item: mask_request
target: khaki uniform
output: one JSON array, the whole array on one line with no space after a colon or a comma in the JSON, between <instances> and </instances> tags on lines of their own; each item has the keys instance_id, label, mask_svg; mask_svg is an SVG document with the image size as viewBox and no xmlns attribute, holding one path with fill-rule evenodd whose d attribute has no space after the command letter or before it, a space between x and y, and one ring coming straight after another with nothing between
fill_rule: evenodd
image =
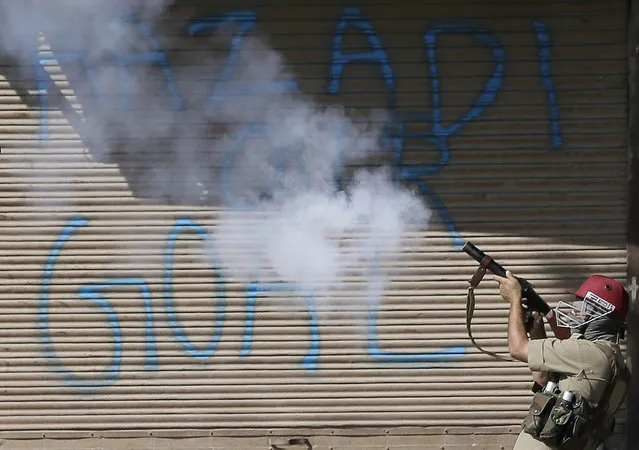
<instances>
[{"instance_id":1,"label":"khaki uniform","mask_svg":"<svg viewBox=\"0 0 639 450\"><path fill-rule=\"evenodd\" d=\"M609 358L601 347L608 346L616 353L621 354L618 345L608 341L598 341L594 342L581 339L581 335L573 334L570 339L561 340L554 338L530 340L528 346L528 365L532 371L541 372L553 372L561 375L559 386L562 392L568 390L594 403L599 402L612 376L612 368ZM522 431L517 440L513 450L546 450L551 448L533 438L532 436ZM582 450L595 450L598 443L591 442ZM609 409L615 411L619 405L609 405Z\"/></svg>"}]
</instances>

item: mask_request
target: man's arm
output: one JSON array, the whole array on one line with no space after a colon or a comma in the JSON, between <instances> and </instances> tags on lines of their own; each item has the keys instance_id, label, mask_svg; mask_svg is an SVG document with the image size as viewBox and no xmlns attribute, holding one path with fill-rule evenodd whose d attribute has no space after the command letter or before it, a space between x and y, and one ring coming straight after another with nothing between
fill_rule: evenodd
<instances>
[{"instance_id":1,"label":"man's arm","mask_svg":"<svg viewBox=\"0 0 639 450\"><path fill-rule=\"evenodd\" d=\"M521 286L519 282L510 271L506 271L506 278L494 275L494 279L499 283L501 297L510 304L509 318L507 332L508 344L509 352L512 358L526 363L528 359L528 338L525 327L524 318L524 313L522 307L522 295Z\"/></svg>"},{"instance_id":2,"label":"man's arm","mask_svg":"<svg viewBox=\"0 0 639 450\"><path fill-rule=\"evenodd\" d=\"M509 283L512 277L516 283L516 289L519 291L515 294L510 292L506 293L509 298L510 308L507 333L508 337L508 345L510 356L515 359L527 363L528 359L528 335L527 337L524 321L524 314L521 305L521 289L519 283L509 271L507 274ZM501 286L503 291L505 286L504 282ZM510 290L509 286L505 288ZM505 295L502 291L502 297Z\"/></svg>"}]
</instances>

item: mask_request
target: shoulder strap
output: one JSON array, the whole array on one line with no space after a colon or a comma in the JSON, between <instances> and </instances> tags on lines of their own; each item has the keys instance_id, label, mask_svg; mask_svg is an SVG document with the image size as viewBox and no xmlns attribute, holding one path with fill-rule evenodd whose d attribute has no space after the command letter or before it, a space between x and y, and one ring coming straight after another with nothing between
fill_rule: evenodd
<instances>
[{"instance_id":1,"label":"shoulder strap","mask_svg":"<svg viewBox=\"0 0 639 450\"><path fill-rule=\"evenodd\" d=\"M466 304L466 327L468 336L475 347L481 352L496 359L504 361L514 361L514 359L486 350L479 346L472 335L471 324L475 308L476 301L475 299L474 290L479 284L485 275L487 266L493 259L487 254L481 262L477 270L469 281Z\"/></svg>"}]
</instances>

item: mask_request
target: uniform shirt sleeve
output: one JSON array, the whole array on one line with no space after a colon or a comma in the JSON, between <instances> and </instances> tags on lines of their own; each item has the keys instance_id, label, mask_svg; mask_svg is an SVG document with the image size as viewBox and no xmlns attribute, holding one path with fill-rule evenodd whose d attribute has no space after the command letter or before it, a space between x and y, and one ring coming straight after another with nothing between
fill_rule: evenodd
<instances>
[{"instance_id":1,"label":"uniform shirt sleeve","mask_svg":"<svg viewBox=\"0 0 639 450\"><path fill-rule=\"evenodd\" d=\"M576 375L585 369L580 340L572 339L561 340L553 338L542 339L530 340L528 344L528 365L532 371L549 372L554 372L569 375Z\"/></svg>"}]
</instances>

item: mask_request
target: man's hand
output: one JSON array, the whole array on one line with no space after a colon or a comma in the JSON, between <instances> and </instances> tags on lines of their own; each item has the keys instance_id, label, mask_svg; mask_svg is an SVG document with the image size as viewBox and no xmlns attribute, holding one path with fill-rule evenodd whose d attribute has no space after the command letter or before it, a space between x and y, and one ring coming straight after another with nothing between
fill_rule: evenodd
<instances>
[{"instance_id":1,"label":"man's hand","mask_svg":"<svg viewBox=\"0 0 639 450\"><path fill-rule=\"evenodd\" d=\"M528 331L530 339L543 339L547 337L546 332L544 325L543 319L543 315L536 311L531 312L533 318L533 322L531 326Z\"/></svg>"},{"instance_id":2,"label":"man's hand","mask_svg":"<svg viewBox=\"0 0 639 450\"><path fill-rule=\"evenodd\" d=\"M522 289L520 283L510 271L506 271L506 278L495 275L493 278L500 284L500 294L503 300L511 304L511 306L520 307L522 299Z\"/></svg>"}]
</instances>

